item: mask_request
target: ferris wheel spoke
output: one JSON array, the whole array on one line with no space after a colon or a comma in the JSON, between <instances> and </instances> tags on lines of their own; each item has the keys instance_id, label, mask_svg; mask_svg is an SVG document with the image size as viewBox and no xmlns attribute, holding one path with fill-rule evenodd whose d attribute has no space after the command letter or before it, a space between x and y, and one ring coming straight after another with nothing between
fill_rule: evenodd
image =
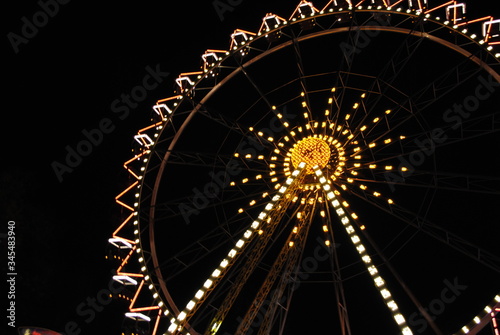
<instances>
[{"instance_id":1,"label":"ferris wheel spoke","mask_svg":"<svg viewBox=\"0 0 500 335\"><path fill-rule=\"evenodd\" d=\"M402 154L406 156L413 153L425 153L425 156L429 156L434 155L436 149L458 144L465 144L465 142L475 140L481 137L492 135L500 132L500 112L494 112L464 119L456 120L452 123L447 123L439 127L419 133L405 134L401 140ZM384 133L376 138L375 141L380 140L390 135L401 125L405 122L409 121L412 117L408 117L396 126L389 129ZM379 148L370 150L375 155L382 150ZM390 156L382 158L384 160L391 159L398 156ZM372 163L377 163L377 160Z\"/></svg>"},{"instance_id":2,"label":"ferris wheel spoke","mask_svg":"<svg viewBox=\"0 0 500 335\"><path fill-rule=\"evenodd\" d=\"M233 168L243 172L252 172L263 173L267 172L265 164L262 160L253 159L253 162L261 165L260 169L255 166L251 168L246 165L236 161L234 154L228 155L230 154L215 153L203 151L172 150L169 159L169 164L178 166L207 168L211 169L213 174L219 174L225 172L229 167L233 167L233 165L238 165Z\"/></svg>"},{"instance_id":3,"label":"ferris wheel spoke","mask_svg":"<svg viewBox=\"0 0 500 335\"><path fill-rule=\"evenodd\" d=\"M402 148L402 154L397 157L406 156L411 154L424 153L426 157L434 154L435 150L458 144L462 144L479 138L495 134L500 131L500 112L493 112L469 118L460 119L456 118L452 121L427 131L417 134L404 134L404 138ZM377 137L376 141L391 135L397 129L414 118L418 114L422 112L418 112L405 118ZM394 158L394 156L384 157L384 160ZM380 150L371 150L375 154Z\"/></svg>"},{"instance_id":4,"label":"ferris wheel spoke","mask_svg":"<svg viewBox=\"0 0 500 335\"><path fill-rule=\"evenodd\" d=\"M373 180L366 177L351 177L355 180L366 182L392 185L390 189L394 190L394 186L424 187L438 189L447 189L468 192L486 193L497 194L500 190L498 183L498 178L487 174L477 175L466 173L431 170L425 170L420 167L425 163L434 162L440 157L435 154L444 150L460 150L460 146L470 142L479 140L495 134L500 130L494 121L499 115L491 114L474 120L470 120L471 126L464 125L464 130L454 136L448 135L437 138L432 136L430 131L417 136L405 136L404 140L399 141L400 152L395 151L390 154L383 152L384 147L377 150L371 149L372 157L378 157L364 164L370 166ZM447 128L439 128L439 134L446 134ZM373 168L373 167L384 165L388 168L378 170ZM483 125L478 129L476 122ZM488 126L484 126L484 121L488 122ZM381 151L384 155L378 155Z\"/></svg>"},{"instance_id":5,"label":"ferris wheel spoke","mask_svg":"<svg viewBox=\"0 0 500 335\"><path fill-rule=\"evenodd\" d=\"M464 174L456 173L433 171L429 171L413 169L405 172L387 172L389 171L374 173L384 179L373 179L353 178L353 180L365 183L372 183L382 185L388 185L394 191L397 187L418 188L452 191L485 194L500 195L500 178L493 176Z\"/></svg>"},{"instance_id":6,"label":"ferris wheel spoke","mask_svg":"<svg viewBox=\"0 0 500 335\"><path fill-rule=\"evenodd\" d=\"M313 121L313 113L311 109L311 105L309 97L309 91L307 87L306 78L306 73L303 62L300 48L300 44L297 41L296 36L293 36L292 40L294 45L292 45L295 58L300 83L304 97L303 97L305 104L305 108L307 115L306 120Z\"/></svg>"},{"instance_id":7,"label":"ferris wheel spoke","mask_svg":"<svg viewBox=\"0 0 500 335\"><path fill-rule=\"evenodd\" d=\"M315 208L309 209L307 205L303 205L298 211L301 215L297 217L297 222L293 230L291 231L280 252L257 293L249 309L242 320L235 334L242 335L247 333L257 314L261 308L277 279L280 278L279 282L271 298L270 303L271 308L267 310L261 325L259 329L259 333L266 334L272 323L275 309L278 305L277 301L281 296L286 286L289 282L289 278L296 266L304 249L310 227L314 218Z\"/></svg>"},{"instance_id":8,"label":"ferris wheel spoke","mask_svg":"<svg viewBox=\"0 0 500 335\"><path fill-rule=\"evenodd\" d=\"M213 230L191 243L171 257L160 263L159 267L166 270L164 271L168 274L167 281L171 280L180 275L189 268L205 260L226 245L228 239L232 240L243 233L243 229L237 230L233 233L230 233L227 229L222 228ZM243 219L233 222L236 224ZM226 222L227 225L232 224Z\"/></svg>"},{"instance_id":9,"label":"ferris wheel spoke","mask_svg":"<svg viewBox=\"0 0 500 335\"><path fill-rule=\"evenodd\" d=\"M246 79L252 86L258 94L259 95L261 100L264 101L268 108L268 110L272 110L273 105L272 104L264 93L260 87L256 82L250 75L247 70L241 62L240 60L236 59L237 62L240 70L243 74Z\"/></svg>"},{"instance_id":10,"label":"ferris wheel spoke","mask_svg":"<svg viewBox=\"0 0 500 335\"><path fill-rule=\"evenodd\" d=\"M375 77L378 79L373 83L368 92L372 91L376 90L380 82L384 82L385 85L381 88L380 93L368 111L367 116L372 112L382 98L386 93L388 89L396 80L403 71L405 67L411 60L414 55L418 50L425 39L424 33L415 40L411 39L415 37L414 31L423 31L422 18L418 18L415 22L413 28L405 35L402 43L401 43L387 60L385 64ZM364 48L358 48L356 44L353 44L352 49L362 51ZM352 63L356 55L353 51L354 58L349 64L350 64L348 72L351 72ZM379 22L381 26L385 25L385 22ZM367 94L370 96L371 92ZM402 103L400 106L404 106Z\"/></svg>"},{"instance_id":11,"label":"ferris wheel spoke","mask_svg":"<svg viewBox=\"0 0 500 335\"><path fill-rule=\"evenodd\" d=\"M253 127L242 124L241 121L242 117L248 114L251 110L252 106L238 114L238 118L235 119L230 117L226 114L219 111L213 106L207 106L197 101L192 100L192 104L197 106L197 113L208 120L213 123L213 125L221 126L229 131L227 136L234 134L238 136L242 141L246 142L257 150L260 150L267 145L264 143L250 131ZM275 107L270 104L265 95L261 91L256 83L252 80L247 72L242 65L241 70L247 79L255 86L259 93L260 97L258 100L265 100L268 107L268 111L267 115L270 115L275 118L282 126L286 119L282 119L280 112Z\"/></svg>"},{"instance_id":12,"label":"ferris wheel spoke","mask_svg":"<svg viewBox=\"0 0 500 335\"><path fill-rule=\"evenodd\" d=\"M189 302L185 308L171 323L168 329L168 333L172 334L182 330L189 321L196 311L207 298L230 268L243 250L255 236L257 230L264 224L269 231L273 231L276 227L274 223L279 222L285 213L285 211L292 199L284 196L287 192L292 192L297 186L296 181L304 167L302 163L287 180L285 186L282 186L278 192L259 215L257 220L255 220L238 241L235 246L222 261L220 265L216 268L210 277L198 291L193 299ZM267 239L258 239L257 244L263 246L259 248L253 248L253 257L249 257L249 264L240 275L238 281L242 285L233 285L224 306L220 308L218 313L213 322L211 322L210 331L217 330L220 326L227 312L236 298L238 292L242 289L243 285L256 267L266 245L270 238L272 233L264 235ZM273 215L270 213L274 211L278 212ZM265 225L266 221L269 225Z\"/></svg>"},{"instance_id":13,"label":"ferris wheel spoke","mask_svg":"<svg viewBox=\"0 0 500 335\"><path fill-rule=\"evenodd\" d=\"M415 111L423 110L433 103L440 100L440 98L448 94L454 89L473 77L478 75L481 69L471 70L466 68L470 59L465 59L444 73L440 74L425 87L415 92L409 99L415 107ZM406 35L403 42L376 77L390 85L392 85L402 72L405 67L425 40L426 33L423 23L423 16L416 21L414 28ZM481 50L477 50L475 54L471 55L471 58L482 59ZM416 41L410 41L410 37L415 37L414 30L422 32ZM379 95L377 102L382 98ZM385 79L387 72L389 77ZM399 104L403 106L406 102ZM373 106L378 105L375 102Z\"/></svg>"},{"instance_id":14,"label":"ferris wheel spoke","mask_svg":"<svg viewBox=\"0 0 500 335\"><path fill-rule=\"evenodd\" d=\"M248 128L238 123L238 120L235 120L217 111L213 107L209 107L199 104L200 108L199 113L206 118L215 123L222 126L230 131L245 137L248 133Z\"/></svg>"},{"instance_id":15,"label":"ferris wheel spoke","mask_svg":"<svg viewBox=\"0 0 500 335\"><path fill-rule=\"evenodd\" d=\"M334 224L333 215L331 206L326 206L324 213L319 213L323 219L323 230L327 236L325 242L326 246L334 246L331 249L330 266L333 285L334 285L335 295L337 302L337 307L342 335L351 335L351 329L345 291L343 282L347 279L342 277L342 269L340 265L339 256L337 250L333 224Z\"/></svg>"},{"instance_id":16,"label":"ferris wheel spoke","mask_svg":"<svg viewBox=\"0 0 500 335\"><path fill-rule=\"evenodd\" d=\"M436 324L433 317L429 314L427 309L423 307L422 303L419 300L403 279L395 268L391 263L389 258L387 258L382 250L378 246L366 230L362 228L361 233L367 241L376 254L382 261L384 266L388 268L390 272L403 289L408 298L410 299L417 308L421 314L429 324L433 330L437 335L442 335L443 333ZM345 203L339 194L337 197L339 202ZM408 243L411 238L405 242L405 244ZM413 237L417 234L415 232L412 237ZM403 233L401 231L398 235ZM405 246L403 245L401 248Z\"/></svg>"},{"instance_id":17,"label":"ferris wheel spoke","mask_svg":"<svg viewBox=\"0 0 500 335\"><path fill-rule=\"evenodd\" d=\"M411 34L407 34L399 47L394 53L394 54L388 61L386 65L378 75L378 77L383 80L390 85L392 85L410 62L414 56L421 46L425 38L423 34L414 41L409 40L412 36ZM423 27L422 25L423 19L419 18L416 22L412 32L415 30L419 31L423 31Z\"/></svg>"},{"instance_id":18,"label":"ferris wheel spoke","mask_svg":"<svg viewBox=\"0 0 500 335\"><path fill-rule=\"evenodd\" d=\"M250 218L248 214L243 216L238 212L235 211L231 217L227 217L225 212L223 218L218 219L219 223L212 229L160 264L159 266L165 269L168 274L167 280L170 280L181 274L187 269L204 260L225 245L224 241L231 240L237 240L237 236L243 233L245 229L239 227ZM230 195L227 200L211 204L205 207L204 210L214 209L234 203L240 204L241 202L260 195L260 193L240 195L238 191L237 197ZM167 216L159 216L157 220L160 222L164 221L166 225L174 218L183 215L178 211L180 205L176 204L167 212ZM166 204L161 204L158 210L160 211ZM261 205L263 208L266 204Z\"/></svg>"},{"instance_id":19,"label":"ferris wheel spoke","mask_svg":"<svg viewBox=\"0 0 500 335\"><path fill-rule=\"evenodd\" d=\"M355 196L363 200L369 204L389 214L400 221L424 233L438 241L460 252L476 261L486 267L500 273L500 258L488 251L472 243L434 223L422 216L399 205L392 203L390 207L385 206L377 202L370 198L356 192L350 192Z\"/></svg>"},{"instance_id":20,"label":"ferris wheel spoke","mask_svg":"<svg viewBox=\"0 0 500 335\"><path fill-rule=\"evenodd\" d=\"M357 55L361 54L365 46L366 41L360 41L360 38L363 31L359 28L363 28L368 23L373 23L374 16L372 16L365 21L360 23L358 20L357 15L354 15L350 20L350 24L346 40L340 44L343 51L342 63L340 65L339 69L344 69L347 64L347 67L345 71L339 71L339 75L337 78L337 87L341 83L350 81L348 80L352 72ZM369 91L374 90L378 84L375 81L368 90ZM390 59L394 58L402 47L400 46ZM390 61L381 72L382 73L389 68ZM339 102L342 106L343 98L343 94ZM379 24L383 25L386 23L378 21ZM361 46L360 43L364 43Z\"/></svg>"},{"instance_id":21,"label":"ferris wheel spoke","mask_svg":"<svg viewBox=\"0 0 500 335\"><path fill-rule=\"evenodd\" d=\"M425 86L415 91L417 92L410 96L410 100L415 108L415 112L420 113L428 108L452 92L457 88L467 82L470 82L471 80L480 77L481 69L468 69L468 62L464 60L447 71L434 79ZM477 92L470 92L471 94L475 94ZM449 106L450 108L454 106Z\"/></svg>"},{"instance_id":22,"label":"ferris wheel spoke","mask_svg":"<svg viewBox=\"0 0 500 335\"><path fill-rule=\"evenodd\" d=\"M497 134L500 130L499 113L495 112L461 121L460 128L456 124L451 124L418 134L414 134L402 136L400 140L390 142L393 146L400 144L388 155L386 146L379 146L375 148L367 148L356 153L370 152L373 159L366 166L377 166L385 163L389 171L383 171L371 170L373 180L365 179L358 179L367 182L378 182L383 183L382 179L377 179L377 175L382 177L394 190L394 186L406 184L407 186L426 187L440 189L455 189L464 191L484 193L497 193L499 189L494 177L490 177L492 183L488 183L487 176L478 176L447 172L425 171L419 168L427 162L435 162L438 157L436 153L445 150L460 150L459 147L468 143L475 143L482 138L486 139ZM389 138L394 129L390 129L383 134ZM424 181L415 177L426 176L430 177ZM392 138L401 137L396 134L392 134ZM457 133L456 128L461 129Z\"/></svg>"},{"instance_id":23,"label":"ferris wheel spoke","mask_svg":"<svg viewBox=\"0 0 500 335\"><path fill-rule=\"evenodd\" d=\"M392 113L393 117L397 117L400 111L409 112L409 114L399 119L395 118L393 122L387 130L377 135L373 141L378 141L388 136L393 132L406 125L411 121L421 122L419 118L422 117L425 111L431 110L431 106L445 96L449 94L462 84L469 81L478 75L479 70L471 71L464 70L459 67L466 65L465 61L450 70L434 79L424 87L407 97L401 97L397 104L399 107ZM460 118L459 123L454 118L452 123L449 122L440 127L435 128L432 130L446 132L449 128L454 130L460 127L467 127L470 125L480 124L481 120L491 121L491 127L480 133L471 134L463 131L459 136L464 140L472 136L476 137L498 129L498 123L497 111L486 115L475 116L469 119L470 112L465 118ZM447 141L443 143L439 145L449 145L456 141ZM374 103L372 109L376 107L378 103ZM410 108L404 108L407 104ZM371 109L368 114L372 113Z\"/></svg>"},{"instance_id":24,"label":"ferris wheel spoke","mask_svg":"<svg viewBox=\"0 0 500 335\"><path fill-rule=\"evenodd\" d=\"M219 307L205 334L215 334L225 319L225 318L232 307L247 281L258 265L278 225L293 200L292 196L286 196L281 204L276 204L276 210L266 219L267 223L266 227L263 231L263 236L257 241L255 246L248 252L247 259L241 271L236 278L224 300ZM295 192L295 188L286 193L289 195L293 195ZM297 170L293 173L298 177Z\"/></svg>"},{"instance_id":25,"label":"ferris wheel spoke","mask_svg":"<svg viewBox=\"0 0 500 335\"><path fill-rule=\"evenodd\" d=\"M215 153L210 153L205 151L201 152L197 151L177 150L172 150L169 159L170 163L177 165L188 165L201 166L212 166L216 164L220 164L220 166L224 166L231 160L231 156L227 155L225 156L221 154Z\"/></svg>"},{"instance_id":26,"label":"ferris wheel spoke","mask_svg":"<svg viewBox=\"0 0 500 335\"><path fill-rule=\"evenodd\" d=\"M351 73L354 59L350 57L349 54L344 52L341 58L341 62L339 65L339 71L337 75L335 81L336 79L335 87L343 87L343 83L348 80L349 76ZM352 36L354 34L354 30L352 29L355 21L351 20L349 31L346 39L342 42L344 46L349 45L349 48L355 48L352 46L356 44ZM339 100L336 99L335 101L339 110L344 98L344 94L343 92Z\"/></svg>"},{"instance_id":27,"label":"ferris wheel spoke","mask_svg":"<svg viewBox=\"0 0 500 335\"><path fill-rule=\"evenodd\" d=\"M241 194L240 191L233 191L223 190L228 195L222 199L222 197L213 197L213 199L209 199L206 197L200 200L197 196L201 198L202 194L197 191L190 195L185 197L169 200L156 205L155 207L159 214L157 218L157 222L167 222L175 218L180 218L186 215L182 210L186 211L190 210L197 213L202 211L216 208L222 205L239 204L243 201L246 201L250 198L258 198L262 196L262 192L254 192ZM198 199L201 203L197 203Z\"/></svg>"},{"instance_id":28,"label":"ferris wheel spoke","mask_svg":"<svg viewBox=\"0 0 500 335\"><path fill-rule=\"evenodd\" d=\"M271 120L268 128L260 130L253 126L246 126L240 123L242 116L252 113L253 106L248 107L248 109L240 113L238 119L234 120L229 118L225 115L216 111L213 107L208 108L202 107L198 113L217 124L222 126L238 136L239 144L233 157L223 163L229 166L235 162L235 156L245 160L239 162L238 167L243 171L264 172L268 171L264 160L264 155L260 154L264 150L274 146L273 141L274 132L282 129L286 129L289 125L287 106L279 109L274 105L269 107L268 111L259 121L267 118ZM249 154L244 154L240 157L238 154L238 148L243 148L247 152L252 152L256 153L255 155ZM262 165L256 168L255 166L249 167L248 162L251 162ZM228 134L225 141L231 142ZM259 101L265 97L262 95ZM268 105L271 104L266 100ZM243 70L247 76L247 72ZM259 89L259 94L262 94Z\"/></svg>"},{"instance_id":29,"label":"ferris wheel spoke","mask_svg":"<svg viewBox=\"0 0 500 335\"><path fill-rule=\"evenodd\" d=\"M399 310L399 308L392 295L386 285L385 281L381 276L377 268L373 263L364 246L356 232L356 230L341 203L338 199L327 180L318 166L314 166L314 171L329 202L331 203L343 226L360 256L374 282L375 286L382 296L383 299L402 333L402 334L407 335L413 334L407 324L406 320Z\"/></svg>"}]
</instances>

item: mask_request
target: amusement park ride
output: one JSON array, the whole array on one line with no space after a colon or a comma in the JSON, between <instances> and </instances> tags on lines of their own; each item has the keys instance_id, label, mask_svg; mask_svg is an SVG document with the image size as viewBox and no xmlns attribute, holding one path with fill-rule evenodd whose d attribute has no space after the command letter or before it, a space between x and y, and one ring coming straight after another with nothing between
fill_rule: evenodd
<instances>
[{"instance_id":1,"label":"amusement park ride","mask_svg":"<svg viewBox=\"0 0 500 335\"><path fill-rule=\"evenodd\" d=\"M117 265L113 279L126 287L119 298L128 303L123 332L138 334L252 334L338 333L417 334L426 331L436 334L500 334L497 315L500 310L498 235L488 234L500 192L498 151L500 120L498 109L500 80L500 19L490 16L469 19L466 4L456 1L440 2L407 0L331 1L321 8L302 0L288 18L269 12L255 32L236 28L227 49L209 49L200 57L201 70L179 74L174 95L158 100L151 110L151 124L137 131L133 156L123 164L131 179L128 187L115 197L125 216L110 238L110 257ZM472 231L476 229L489 237L480 240Z\"/></svg>"}]
</instances>

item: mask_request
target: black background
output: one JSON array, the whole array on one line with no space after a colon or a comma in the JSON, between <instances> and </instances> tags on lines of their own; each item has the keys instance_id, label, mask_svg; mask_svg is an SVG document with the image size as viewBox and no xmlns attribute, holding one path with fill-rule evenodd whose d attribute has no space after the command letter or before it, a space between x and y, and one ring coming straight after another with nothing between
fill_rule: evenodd
<instances>
[{"instance_id":1,"label":"black background","mask_svg":"<svg viewBox=\"0 0 500 335\"><path fill-rule=\"evenodd\" d=\"M233 1L232 11L224 11L222 21L211 1L143 1L139 2L109 1L72 1L58 7L58 12L39 28L37 33L15 52L8 38L9 33L21 34L24 16L32 23L33 16L42 9L36 1L8 2L3 8L4 36L2 53L5 57L3 74L2 149L0 164L1 232L5 233L8 220L16 221L16 326L32 325L63 331L68 322L75 322L84 334L119 334L123 316L123 305L113 302L94 315L78 313L78 307L107 289L111 275L111 268L105 259L107 240L121 220L120 209L113 199L127 185L127 175L121 166L131 155L130 148L137 130L147 123L151 106L159 99L173 95L174 80L179 73L199 70L202 55L206 49L228 49L230 35L235 28L257 31L263 16L270 11L287 18L297 5L294 1L269 2L251 0ZM52 165L55 161L65 163L67 146L74 148L85 138L81 131L95 129L104 118L111 119L115 128L70 172L64 174L62 182L56 177ZM122 121L111 109L112 102L142 83L149 66L171 74L126 116ZM495 3L491 0L470 6L471 16L493 13L486 7ZM2 253L6 254L4 240ZM321 9L323 2L315 5ZM2 327L6 322L2 315Z\"/></svg>"}]
</instances>

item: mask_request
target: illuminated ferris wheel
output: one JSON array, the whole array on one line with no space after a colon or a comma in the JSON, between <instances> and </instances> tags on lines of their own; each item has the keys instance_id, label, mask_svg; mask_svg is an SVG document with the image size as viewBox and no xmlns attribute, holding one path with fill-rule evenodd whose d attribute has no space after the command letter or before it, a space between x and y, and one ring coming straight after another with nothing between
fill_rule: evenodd
<instances>
[{"instance_id":1,"label":"illuminated ferris wheel","mask_svg":"<svg viewBox=\"0 0 500 335\"><path fill-rule=\"evenodd\" d=\"M500 42L500 20L491 16L469 19L466 4L455 1L437 4L425 1L358 1L330 1L321 9L303 0L288 18L268 12L257 31L235 29L227 50L209 49L201 56L202 70L181 74L176 80L176 94L158 101L151 111L151 125L137 132L135 155L123 165L130 175L130 185L115 198L126 216L109 240L118 267L114 279L126 288L120 296L129 305L123 328L130 333L161 334L285 334L324 333L347 334L478 334L498 332L497 314L500 310L500 280L499 234L497 209L500 198L500 73L500 54L494 50Z\"/></svg>"}]
</instances>

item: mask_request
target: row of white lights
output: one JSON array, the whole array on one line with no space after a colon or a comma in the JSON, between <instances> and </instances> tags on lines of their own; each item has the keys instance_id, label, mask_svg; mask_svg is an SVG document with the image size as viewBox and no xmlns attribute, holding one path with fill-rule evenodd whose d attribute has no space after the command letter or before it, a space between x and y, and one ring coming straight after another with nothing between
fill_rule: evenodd
<instances>
[{"instance_id":1,"label":"row of white lights","mask_svg":"<svg viewBox=\"0 0 500 335\"><path fill-rule=\"evenodd\" d=\"M347 213L342 206L327 180L327 179L317 165L314 169L316 175L322 187L326 194L328 201L330 201L346 231L349 236L367 269L372 278L384 301L391 312L403 335L409 335L413 334L408 326L404 316L400 313L399 308L387 287L384 280L379 273L376 267L373 263L365 248L351 223Z\"/></svg>"},{"instance_id":2,"label":"row of white lights","mask_svg":"<svg viewBox=\"0 0 500 335\"><path fill-rule=\"evenodd\" d=\"M159 294L156 290L152 282L150 282L150 277L147 273L147 268L145 265L144 255L141 248L137 248L136 251L139 256L138 260L141 266L141 270L145 275L144 280L149 284L148 287L151 292L153 297L155 300L159 298ZM160 117L164 124L169 121L169 118L173 112L169 106L165 104L156 104L153 108L154 112ZM148 134L139 134L134 137L136 141L146 148L146 150L155 143ZM150 317L141 313L130 312L125 314L128 317L137 320L150 321ZM170 314L169 310L164 306L164 302L160 299L157 304L159 308L163 308L163 313L166 317ZM140 169L141 173L145 173L147 163L149 162L149 158L143 158L143 165ZM135 242L138 246L140 244L139 233L139 229L134 229ZM156 131L154 134L154 139L159 137L158 131L162 130L164 126L160 125L156 127ZM137 189L137 193L135 193L135 198L140 198L140 189L142 185L138 184ZM139 225L138 218L132 223L136 228ZM136 210L139 206L139 202L135 202L133 205ZM134 216L138 217L138 211L134 212ZM143 180L143 176L139 176L139 179ZM148 154L152 152L148 150Z\"/></svg>"},{"instance_id":3,"label":"row of white lights","mask_svg":"<svg viewBox=\"0 0 500 335\"><path fill-rule=\"evenodd\" d=\"M278 192L266 206L264 210L258 215L258 219L253 222L243 235L236 243L219 265L212 273L185 308L177 317L172 319L168 331L169 334L182 330L182 323L207 293L210 290L215 286L215 282L220 278L222 273L229 267L243 247L248 242L250 238L259 228L264 221L268 220L270 211L272 211L276 204L283 196L305 167L305 163L301 163L299 166L286 181L285 185L280 188Z\"/></svg>"},{"instance_id":4,"label":"row of white lights","mask_svg":"<svg viewBox=\"0 0 500 335\"><path fill-rule=\"evenodd\" d=\"M138 255L138 260L141 266L141 271L144 275L143 280L148 284L148 288L152 293L153 299L159 299L159 293L155 289L154 284L150 281L150 277L147 273L147 269L144 263L145 263L144 255L141 248L137 247L135 250ZM123 275L114 275L112 279L124 285L138 286L139 282L135 279L129 276ZM127 317L137 321L151 321L150 317L142 313L136 312L128 312L124 314ZM120 238L113 238L108 240L110 243L121 248L132 249L132 244ZM157 304L158 307L162 309L165 316L169 316L170 312L164 305L163 301L160 300ZM134 229L134 234L137 238L133 241L135 245L140 245L140 240L138 237L139 233L138 229ZM133 224L136 228L138 225L138 221L137 219L133 221ZM138 212L133 212L133 214L136 218L138 216ZM141 186L139 184L138 188Z\"/></svg>"}]
</instances>

